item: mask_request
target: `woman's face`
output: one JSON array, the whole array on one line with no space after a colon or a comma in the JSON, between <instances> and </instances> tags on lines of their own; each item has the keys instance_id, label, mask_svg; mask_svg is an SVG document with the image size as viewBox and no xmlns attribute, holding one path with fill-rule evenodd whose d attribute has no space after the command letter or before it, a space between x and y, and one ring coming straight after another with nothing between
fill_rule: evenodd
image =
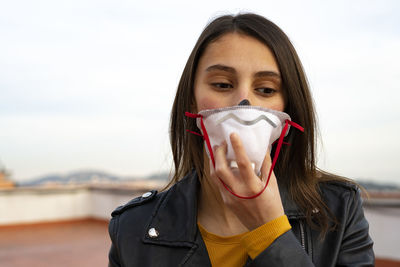
<instances>
[{"instance_id":1,"label":"woman's face","mask_svg":"<svg viewBox=\"0 0 400 267\"><path fill-rule=\"evenodd\" d=\"M268 47L256 39L247 35L235 33L229 33L221 37L216 41L209 44L199 61L195 78L194 90L197 112L207 109L212 109L237 105L246 98L252 106L259 106L280 111L284 111L285 103L283 91L281 87L281 81L279 69L272 53Z\"/></svg>"}]
</instances>

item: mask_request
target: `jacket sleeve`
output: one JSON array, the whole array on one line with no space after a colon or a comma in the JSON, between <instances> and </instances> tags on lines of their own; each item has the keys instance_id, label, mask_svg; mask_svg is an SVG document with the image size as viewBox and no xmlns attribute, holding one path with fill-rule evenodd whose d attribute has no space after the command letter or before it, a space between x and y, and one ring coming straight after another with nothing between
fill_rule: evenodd
<instances>
[{"instance_id":1,"label":"jacket sleeve","mask_svg":"<svg viewBox=\"0 0 400 267\"><path fill-rule=\"evenodd\" d=\"M354 190L349 201L346 224L339 255L337 261L337 266L374 266L375 259L373 249L373 242L369 235L369 225L364 215L360 190Z\"/></svg>"},{"instance_id":2,"label":"jacket sleeve","mask_svg":"<svg viewBox=\"0 0 400 267\"><path fill-rule=\"evenodd\" d=\"M373 242L369 235L369 226L363 212L361 195L359 190L351 189L348 195L347 201L343 201L344 209L346 209L344 220L340 222L344 228L339 246L337 255L335 259L336 262L332 264L332 259L321 259L322 262L327 261L325 266L357 267L361 266L365 267L374 266ZM298 266L314 266L312 260L304 250L292 230L290 230L279 237L266 249L256 257L253 261L249 261L246 266L250 267L273 266L291 267ZM333 246L332 253L336 250Z\"/></svg>"},{"instance_id":3,"label":"jacket sleeve","mask_svg":"<svg viewBox=\"0 0 400 267\"><path fill-rule=\"evenodd\" d=\"M297 266L302 267L310 267L314 266L311 260L295 236L292 230L288 231L279 237L265 250L257 256L254 260L249 262L246 266L253 267L270 266L293 267Z\"/></svg>"},{"instance_id":4,"label":"jacket sleeve","mask_svg":"<svg viewBox=\"0 0 400 267\"><path fill-rule=\"evenodd\" d=\"M119 253L116 240L117 236L117 223L118 217L113 217L110 221L108 231L109 229L109 234L112 242L111 247L109 251L109 260L108 267L119 267L121 266L119 257Z\"/></svg>"}]
</instances>

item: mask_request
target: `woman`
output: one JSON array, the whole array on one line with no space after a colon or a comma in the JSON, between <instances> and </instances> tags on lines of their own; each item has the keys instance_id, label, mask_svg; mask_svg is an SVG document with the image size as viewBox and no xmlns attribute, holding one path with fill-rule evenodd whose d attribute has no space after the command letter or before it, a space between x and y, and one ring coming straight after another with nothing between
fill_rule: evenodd
<instances>
[{"instance_id":1,"label":"woman","mask_svg":"<svg viewBox=\"0 0 400 267\"><path fill-rule=\"evenodd\" d=\"M216 19L207 26L199 38L187 62L180 81L171 114L170 137L175 167L175 172L169 189L161 193L149 192L116 209L112 214L109 230L112 241L109 257L109 266L338 266L374 266L374 256L358 188L354 183L318 170L315 165L315 115L312 99L300 61L289 39L275 24L260 16L253 14L241 14L234 16L223 16ZM238 105L254 106L277 113L287 113L293 121L304 127L304 133L292 127L285 139L291 145L281 148L282 140L272 146L271 153L266 153L260 172L255 172L245 144L238 134L230 134L227 140L211 147L205 135L205 129L198 131L198 114L207 110L221 110ZM228 142L234 151L236 166L231 166L227 156Z\"/></svg>"}]
</instances>

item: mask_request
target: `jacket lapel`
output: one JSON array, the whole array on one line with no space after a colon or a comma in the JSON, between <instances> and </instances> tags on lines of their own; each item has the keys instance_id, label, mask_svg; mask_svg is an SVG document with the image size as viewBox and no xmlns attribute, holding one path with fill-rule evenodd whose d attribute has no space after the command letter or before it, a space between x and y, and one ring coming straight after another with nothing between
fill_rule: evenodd
<instances>
[{"instance_id":1,"label":"jacket lapel","mask_svg":"<svg viewBox=\"0 0 400 267\"><path fill-rule=\"evenodd\" d=\"M211 262L210 262L208 253L204 242L200 233L201 232L198 232L195 243L197 243L187 255L184 260L180 266L193 267L203 266L206 267L211 267Z\"/></svg>"},{"instance_id":2,"label":"jacket lapel","mask_svg":"<svg viewBox=\"0 0 400 267\"><path fill-rule=\"evenodd\" d=\"M197 192L200 185L196 173L192 172L168 190L164 196L158 202L149 222L146 233L144 233L143 242L153 244L174 247L187 247L189 250L182 258L180 266L211 266L206 248L197 227ZM150 236L147 231L153 227L157 232L158 236Z\"/></svg>"}]
</instances>

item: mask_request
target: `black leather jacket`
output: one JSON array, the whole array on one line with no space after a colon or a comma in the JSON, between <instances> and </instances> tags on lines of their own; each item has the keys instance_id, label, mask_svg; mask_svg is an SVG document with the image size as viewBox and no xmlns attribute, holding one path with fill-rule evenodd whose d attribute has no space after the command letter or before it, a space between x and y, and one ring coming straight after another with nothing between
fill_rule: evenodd
<instances>
[{"instance_id":1,"label":"black leather jacket","mask_svg":"<svg viewBox=\"0 0 400 267\"><path fill-rule=\"evenodd\" d=\"M112 241L112 245L109 253L109 266L211 266L207 251L197 226L197 192L199 185L197 175L192 173L176 184L167 191L159 194L155 191L150 192L132 200L125 205L117 208L112 214L112 218L109 225L109 233ZM323 241L319 237L319 232L313 230L306 224L304 215L300 212L295 203L289 200L286 191L280 188L283 205L293 229L279 237L264 251L253 260L248 259L246 266L317 266L325 267L334 266L374 266L374 254L372 249L373 243L368 233L368 223L364 216L359 191L356 186L338 182L328 182L321 185L321 191L326 203L340 223L335 232L328 232Z\"/></svg>"}]
</instances>

